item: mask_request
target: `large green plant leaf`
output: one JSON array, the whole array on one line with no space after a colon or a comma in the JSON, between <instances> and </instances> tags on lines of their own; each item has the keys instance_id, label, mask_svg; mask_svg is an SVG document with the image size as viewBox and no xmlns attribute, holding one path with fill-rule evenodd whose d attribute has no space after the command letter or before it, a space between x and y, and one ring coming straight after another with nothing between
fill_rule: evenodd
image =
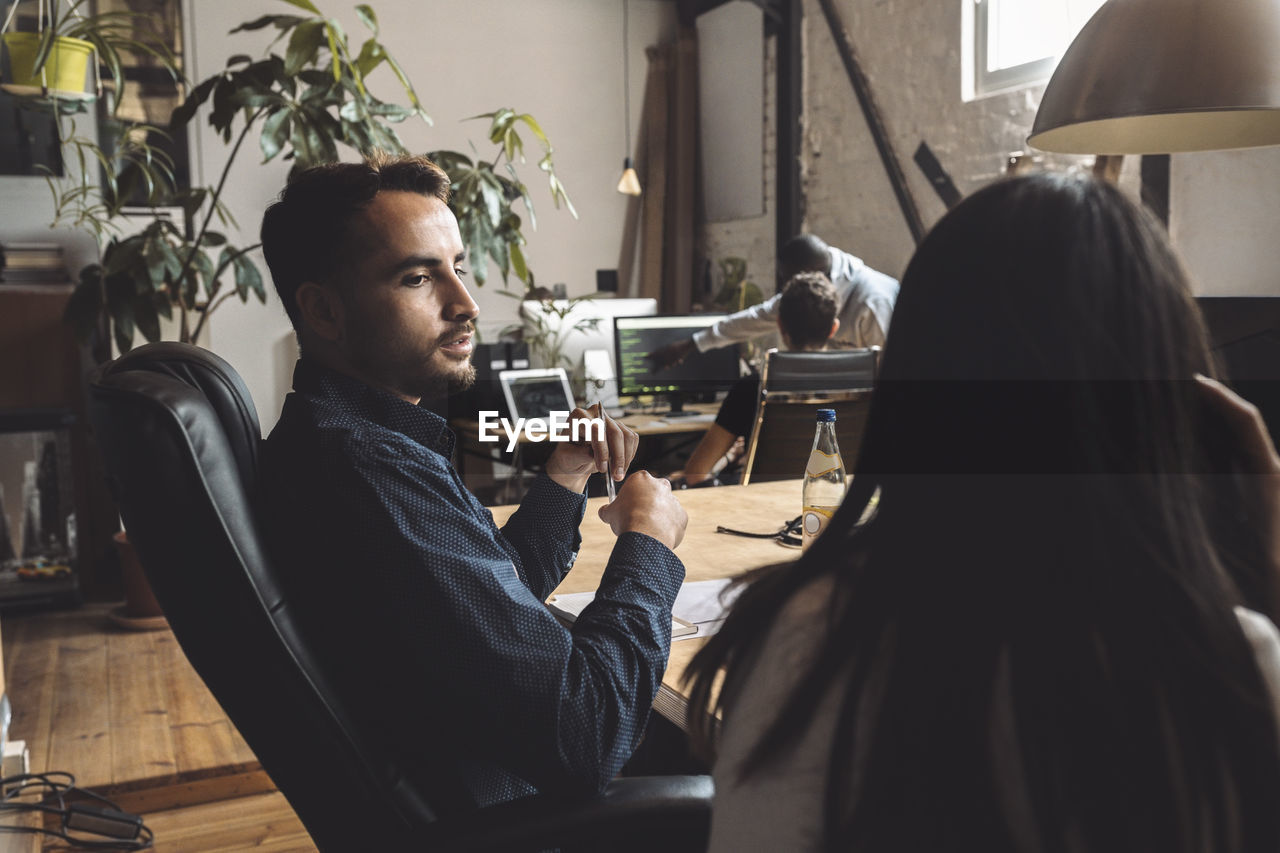
<instances>
[{"instance_id":1,"label":"large green plant leaf","mask_svg":"<svg viewBox=\"0 0 1280 853\"><path fill-rule=\"evenodd\" d=\"M78 281L64 310L63 319L70 324L81 342L87 342L96 328L103 306L103 286L102 282L103 268L97 264L92 264L83 268L80 272Z\"/></svg>"},{"instance_id":2,"label":"large green plant leaf","mask_svg":"<svg viewBox=\"0 0 1280 853\"><path fill-rule=\"evenodd\" d=\"M105 282L108 308L113 326L113 335L118 350L123 354L131 349L135 330L134 316L135 288L131 277L121 274L107 276Z\"/></svg>"},{"instance_id":3,"label":"large green plant leaf","mask_svg":"<svg viewBox=\"0 0 1280 853\"><path fill-rule=\"evenodd\" d=\"M161 340L161 330L159 317L158 306L163 305L168 309L169 303L168 298L162 294L158 294L150 299L143 297L135 299L132 305L134 323L137 330L147 342L155 342Z\"/></svg>"},{"instance_id":4,"label":"large green plant leaf","mask_svg":"<svg viewBox=\"0 0 1280 853\"><path fill-rule=\"evenodd\" d=\"M215 271L211 260L204 251L197 251L193 257L193 265L200 281L206 300L211 299L214 291L214 279ZM184 293L184 299L188 305L194 305L197 295L196 289L192 287ZM194 284L194 278L191 283Z\"/></svg>"},{"instance_id":5,"label":"large green plant leaf","mask_svg":"<svg viewBox=\"0 0 1280 853\"><path fill-rule=\"evenodd\" d=\"M266 293L261 275L255 264L251 261L246 251L236 256L234 262L235 278L237 293L242 301L247 301L249 293L253 293L261 303L266 303Z\"/></svg>"},{"instance_id":6,"label":"large green plant leaf","mask_svg":"<svg viewBox=\"0 0 1280 853\"><path fill-rule=\"evenodd\" d=\"M287 30L308 19L293 15L265 15L252 21L241 24L229 31L230 35L239 32L257 30L270 26L274 26L282 30ZM236 59L241 55L237 55L231 59Z\"/></svg>"},{"instance_id":7,"label":"large green plant leaf","mask_svg":"<svg viewBox=\"0 0 1280 853\"><path fill-rule=\"evenodd\" d=\"M321 13L315 5L308 0L285 0L283 1L317 15L321 15Z\"/></svg>"},{"instance_id":8,"label":"large green plant leaf","mask_svg":"<svg viewBox=\"0 0 1280 853\"><path fill-rule=\"evenodd\" d=\"M365 4L360 4L355 7L356 15L366 27L373 32L375 37L379 34L377 18L373 9L369 6Z\"/></svg>"},{"instance_id":9,"label":"large green plant leaf","mask_svg":"<svg viewBox=\"0 0 1280 853\"><path fill-rule=\"evenodd\" d=\"M259 140L264 163L269 161L278 155L287 143L291 134L290 115L290 109L283 107L279 107L269 113L265 119Z\"/></svg>"}]
</instances>

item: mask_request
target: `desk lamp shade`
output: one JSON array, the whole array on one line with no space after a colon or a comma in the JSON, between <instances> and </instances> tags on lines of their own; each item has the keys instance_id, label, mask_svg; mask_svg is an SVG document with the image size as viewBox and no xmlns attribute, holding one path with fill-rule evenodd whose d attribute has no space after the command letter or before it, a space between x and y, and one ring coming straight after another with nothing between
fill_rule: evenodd
<instances>
[{"instance_id":1,"label":"desk lamp shade","mask_svg":"<svg viewBox=\"0 0 1280 853\"><path fill-rule=\"evenodd\" d=\"M1063 56L1046 89L1027 142L1044 151L1084 154L1145 154L1244 148L1280 144L1280 3L1275 0L1108 0L1090 19Z\"/></svg>"}]
</instances>

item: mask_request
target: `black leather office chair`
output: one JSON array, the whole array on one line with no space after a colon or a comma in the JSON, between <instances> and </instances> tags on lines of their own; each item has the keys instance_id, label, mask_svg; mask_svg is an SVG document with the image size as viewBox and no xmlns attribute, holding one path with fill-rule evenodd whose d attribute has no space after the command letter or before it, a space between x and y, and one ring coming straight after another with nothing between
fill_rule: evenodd
<instances>
[{"instance_id":1,"label":"black leather office chair","mask_svg":"<svg viewBox=\"0 0 1280 853\"><path fill-rule=\"evenodd\" d=\"M558 846L573 850L704 849L712 788L706 776L632 778L615 781L602 795L579 799L537 796L437 821L429 793L416 788L397 757L372 746L376 741L358 727L296 617L292 596L265 551L253 507L261 427L244 382L226 362L205 350L183 344L163 343L141 347L99 370L89 384L89 411L119 508L144 568L181 647L322 850L538 850Z\"/></svg>"},{"instance_id":2,"label":"black leather office chair","mask_svg":"<svg viewBox=\"0 0 1280 853\"><path fill-rule=\"evenodd\" d=\"M877 369L880 347L813 352L785 352L770 350L766 355L755 419L748 445L742 484L803 477L814 436L816 413L819 408L836 409L837 438L846 467L852 467L865 429L868 404Z\"/></svg>"}]
</instances>

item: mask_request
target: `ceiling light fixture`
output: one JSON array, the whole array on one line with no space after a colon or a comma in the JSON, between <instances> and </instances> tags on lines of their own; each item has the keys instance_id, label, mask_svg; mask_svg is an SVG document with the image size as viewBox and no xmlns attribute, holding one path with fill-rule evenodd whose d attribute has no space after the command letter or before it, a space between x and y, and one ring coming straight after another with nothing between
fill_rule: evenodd
<instances>
[{"instance_id":1,"label":"ceiling light fixture","mask_svg":"<svg viewBox=\"0 0 1280 853\"><path fill-rule=\"evenodd\" d=\"M1027 142L1044 151L1086 154L1149 154L1243 148L1280 144L1280 5L1269 0L1108 0L1092 17L1067 50L1047 86Z\"/></svg>"},{"instance_id":2,"label":"ceiling light fixture","mask_svg":"<svg viewBox=\"0 0 1280 853\"><path fill-rule=\"evenodd\" d=\"M623 47L624 69L624 116L625 152L623 172L617 187L617 192L636 197L641 194L641 188L631 155L631 145L629 87L629 65L628 0L623 0Z\"/></svg>"}]
</instances>

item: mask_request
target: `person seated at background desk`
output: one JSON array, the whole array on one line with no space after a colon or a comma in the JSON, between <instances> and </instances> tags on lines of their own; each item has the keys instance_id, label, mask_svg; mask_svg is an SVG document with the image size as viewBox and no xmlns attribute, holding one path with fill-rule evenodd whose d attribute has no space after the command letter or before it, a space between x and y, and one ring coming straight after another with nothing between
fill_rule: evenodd
<instances>
[{"instance_id":1,"label":"person seated at background desk","mask_svg":"<svg viewBox=\"0 0 1280 853\"><path fill-rule=\"evenodd\" d=\"M768 300L733 314L696 333L689 339L665 345L648 356L658 369L678 364L694 352L718 348L770 333L776 330L783 286L795 275L806 272L824 273L835 287L839 304L837 312L846 339L854 348L884 346L899 288L899 281L869 267L859 258L827 244L815 234L801 234L787 241L778 252L777 267L778 292Z\"/></svg>"},{"instance_id":2,"label":"person seated at background desk","mask_svg":"<svg viewBox=\"0 0 1280 853\"><path fill-rule=\"evenodd\" d=\"M785 348L794 351L817 351L825 349L842 325L836 315L838 300L836 290L825 274L818 272L797 273L786 284L778 300L777 327ZM687 486L695 486L709 480L723 468L719 463L751 432L760 390L760 376L755 374L742 378L731 388L722 402L714 424L706 432L688 459L684 469L670 475L674 483L679 477Z\"/></svg>"},{"instance_id":3,"label":"person seated at background desk","mask_svg":"<svg viewBox=\"0 0 1280 853\"><path fill-rule=\"evenodd\" d=\"M687 519L666 482L637 471L599 515L618 536L595 601L567 631L542 603L575 563L587 476L598 470L621 480L636 448L636 435L615 423L587 444L559 443L520 508L501 531L449 464L455 438L439 415L415 405L421 398L472 381L473 329L478 310L462 281L464 249L455 217L447 206L450 178L426 158L378 159L313 168L296 175L263 218L262 245L277 289L298 334L301 356L283 413L263 449L261 510L267 537L295 591L293 616L319 640L326 654L348 664L337 688L352 700L352 712L418 770L409 783L429 792L433 809L462 811L534 793L599 790L616 774L639 740L668 659L672 605L685 571L672 551L683 537Z\"/></svg>"},{"instance_id":4,"label":"person seated at background desk","mask_svg":"<svg viewBox=\"0 0 1280 853\"><path fill-rule=\"evenodd\" d=\"M711 850L867 851L1280 851L1280 637L1275 626L1280 568L1280 461L1255 410L1215 382L1192 380L1214 369L1203 322L1162 226L1112 184L1047 174L1004 181L971 195L934 226L908 267L849 494L826 531L799 560L757 573L694 663L689 722L706 739L713 684L724 676ZM1247 520L1238 530L1223 525L1223 509ZM875 514L858 524L878 489Z\"/></svg>"}]
</instances>

